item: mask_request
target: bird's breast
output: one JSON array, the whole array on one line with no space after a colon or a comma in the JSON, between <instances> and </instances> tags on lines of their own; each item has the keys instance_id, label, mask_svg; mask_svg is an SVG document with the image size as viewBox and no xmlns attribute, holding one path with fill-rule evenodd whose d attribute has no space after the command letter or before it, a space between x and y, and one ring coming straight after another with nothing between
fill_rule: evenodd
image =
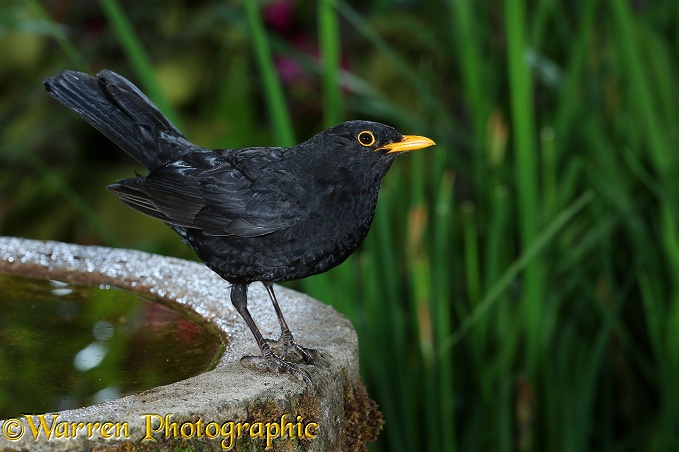
<instances>
[{"instance_id":1,"label":"bird's breast","mask_svg":"<svg viewBox=\"0 0 679 452\"><path fill-rule=\"evenodd\" d=\"M189 231L186 239L208 266L226 279L233 282L282 281L298 279L323 272L338 265L348 258L365 239L374 216L377 199L377 192L352 193L327 186L322 193L318 193L309 204L308 214L290 226L275 232L257 237L219 236L207 236L196 230Z\"/></svg>"}]
</instances>

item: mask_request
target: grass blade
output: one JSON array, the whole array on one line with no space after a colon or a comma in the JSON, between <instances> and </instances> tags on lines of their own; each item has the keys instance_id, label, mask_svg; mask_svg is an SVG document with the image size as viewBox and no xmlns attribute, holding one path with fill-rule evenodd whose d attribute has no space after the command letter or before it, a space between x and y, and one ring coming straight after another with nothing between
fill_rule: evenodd
<instances>
[{"instance_id":1,"label":"grass blade","mask_svg":"<svg viewBox=\"0 0 679 452\"><path fill-rule=\"evenodd\" d=\"M275 141L278 146L291 146L295 144L295 140L291 121L281 85L275 66L259 9L259 2L247 0L243 2L245 8L257 61L263 81L263 86L268 109L273 123Z\"/></svg>"}]
</instances>

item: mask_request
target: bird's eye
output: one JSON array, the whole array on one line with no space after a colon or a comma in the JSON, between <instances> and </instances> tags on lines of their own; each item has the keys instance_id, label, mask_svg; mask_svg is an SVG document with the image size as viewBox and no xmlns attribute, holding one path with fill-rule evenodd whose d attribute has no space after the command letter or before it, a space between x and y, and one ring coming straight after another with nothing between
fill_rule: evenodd
<instances>
[{"instance_id":1,"label":"bird's eye","mask_svg":"<svg viewBox=\"0 0 679 452\"><path fill-rule=\"evenodd\" d=\"M357 138L360 144L367 147L373 145L376 141L374 136L371 132L367 131L363 131L358 134Z\"/></svg>"}]
</instances>

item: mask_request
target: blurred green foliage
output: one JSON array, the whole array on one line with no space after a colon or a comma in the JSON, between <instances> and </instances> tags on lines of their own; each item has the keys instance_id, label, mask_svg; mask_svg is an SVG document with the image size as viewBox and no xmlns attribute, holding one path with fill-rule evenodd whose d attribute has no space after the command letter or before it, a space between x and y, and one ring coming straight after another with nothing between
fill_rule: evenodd
<instances>
[{"instance_id":1,"label":"blurred green foliage","mask_svg":"<svg viewBox=\"0 0 679 452\"><path fill-rule=\"evenodd\" d=\"M15 0L0 5L0 234L113 245L194 258L169 229L122 206L102 187L115 179L131 175L134 167L126 155L43 93L40 80L68 67L93 72L106 66L139 83L194 143L210 147L285 144L302 140L333 122L354 118L375 119L436 140L437 147L399 159L385 179L373 231L359 251L342 267L292 285L346 313L360 333L362 373L387 422L375 450L565 450L665 451L679 448L679 283L678 89L679 1L499 1L382 0L351 2L324 0L316 2L152 1Z\"/></svg>"}]
</instances>

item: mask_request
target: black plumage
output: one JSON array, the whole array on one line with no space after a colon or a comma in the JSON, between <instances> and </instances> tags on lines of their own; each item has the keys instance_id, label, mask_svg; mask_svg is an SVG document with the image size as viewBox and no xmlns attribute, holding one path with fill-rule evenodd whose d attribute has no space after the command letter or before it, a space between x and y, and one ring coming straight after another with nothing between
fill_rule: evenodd
<instances>
[{"instance_id":1,"label":"black plumage","mask_svg":"<svg viewBox=\"0 0 679 452\"><path fill-rule=\"evenodd\" d=\"M365 238L374 215L381 180L399 153L432 145L433 141L423 137L405 136L389 126L369 121L349 121L324 131L305 142L289 148L267 147L209 150L190 143L138 88L112 71L104 70L95 77L67 70L43 82L50 95L75 112L132 156L149 171L148 175L119 180L108 187L129 207L169 224L210 268L232 284L231 300L250 328L262 352L262 357L244 357L245 365L288 372L309 381L308 373L298 364L285 358L290 352L310 365L319 354L295 343L275 298L272 283L297 279L323 272L343 262ZM247 309L247 286L254 281L262 281L269 293L281 325L281 336L278 341L266 341L261 335Z\"/></svg>"}]
</instances>

